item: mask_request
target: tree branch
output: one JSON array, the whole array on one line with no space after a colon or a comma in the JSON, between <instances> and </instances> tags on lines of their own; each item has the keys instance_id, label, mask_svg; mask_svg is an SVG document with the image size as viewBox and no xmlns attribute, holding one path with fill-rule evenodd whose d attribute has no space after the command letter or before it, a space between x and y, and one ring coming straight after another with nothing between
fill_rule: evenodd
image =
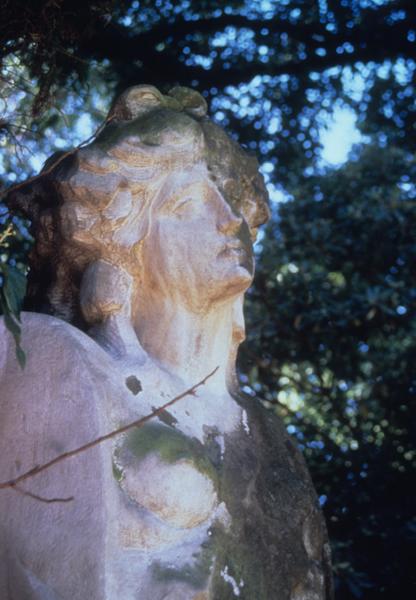
<instances>
[{"instance_id":1,"label":"tree branch","mask_svg":"<svg viewBox=\"0 0 416 600\"><path fill-rule=\"evenodd\" d=\"M388 21L389 14L402 7L412 14L411 4L403 0L377 9L371 8L361 11L360 19L352 28L343 27L336 32L329 33L319 21L312 23L292 23L278 16L271 19L253 19L240 15L223 15L219 17L203 18L195 21L179 18L172 22L132 35L131 28L115 25L98 31L82 45L81 52L99 59L109 59L122 69L122 63L140 62L132 76L138 81L146 81L158 84L162 81L189 84L194 80L203 85L224 85L248 81L257 74L275 76L283 74L302 75L314 70L320 71L336 66L351 65L359 61L380 61L404 56L411 57L415 55L415 46L406 37L410 26L408 21ZM180 60L181 48L177 43L188 35L197 34L206 34L203 52L208 52L209 33L223 30L228 26L249 29L256 33L267 27L269 32L264 39L264 44L269 45L274 57L266 63L255 60L245 63L240 57L235 66L223 69L223 59L208 69L198 66L188 66ZM306 58L302 59L296 57L282 60L272 36L284 32L289 35L290 53L294 55L300 42L305 46ZM354 51L339 53L339 47L348 42L354 47ZM315 55L316 47L322 47L327 51L325 56ZM166 42L166 49L160 52L156 50L157 43ZM368 37L368 30L371 25L372 35ZM387 38L389 43L384 43Z\"/></svg>"},{"instance_id":2,"label":"tree branch","mask_svg":"<svg viewBox=\"0 0 416 600\"><path fill-rule=\"evenodd\" d=\"M183 392L171 400L145 416L95 439L81 446L70 451L65 452L57 456L53 459L41 465L37 465L16 478L0 483L0 489L12 489L18 492L38 500L49 503L56 502L67 502L73 499L72 497L68 498L60 498L46 499L30 492L25 491L18 487L20 483L37 475L49 469L53 466L67 459L80 454L102 443L134 428L140 428L147 422L156 416L162 414L165 410L185 397L191 395L195 395L196 390L203 385L215 374L219 367L218 366L199 382Z\"/></svg>"}]
</instances>

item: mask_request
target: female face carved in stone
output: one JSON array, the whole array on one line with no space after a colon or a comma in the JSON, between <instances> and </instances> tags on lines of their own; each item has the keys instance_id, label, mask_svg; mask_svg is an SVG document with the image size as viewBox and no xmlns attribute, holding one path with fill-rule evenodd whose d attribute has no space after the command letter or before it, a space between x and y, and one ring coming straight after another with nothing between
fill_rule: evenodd
<instances>
[{"instance_id":1,"label":"female face carved in stone","mask_svg":"<svg viewBox=\"0 0 416 600\"><path fill-rule=\"evenodd\" d=\"M68 298L68 280L81 282L88 307L83 309L84 319L99 321L105 316L118 311L123 303L122 293L134 298L144 284L197 310L205 303L243 293L251 281L254 269L251 245L257 227L267 219L266 193L256 160L246 155L239 146L205 116L207 104L199 94L185 88L174 88L166 97L150 86L139 86L126 91L118 100L110 113L111 122L91 145L78 151L75 161L56 170L49 182L63 204L40 209L35 218L37 244L32 269L39 272L47 259L57 267L42 302L50 304L50 311L75 321L79 293L72 283L73 298ZM123 281L120 269L131 276L132 282ZM51 232L52 221L59 222L60 230ZM65 287L65 298L59 291Z\"/></svg>"},{"instance_id":2,"label":"female face carved in stone","mask_svg":"<svg viewBox=\"0 0 416 600\"><path fill-rule=\"evenodd\" d=\"M147 285L166 296L185 304L191 309L198 310L218 299L223 299L241 293L251 282L254 268L249 228L243 218L228 202L209 178L205 165L197 165L184 172L171 174L167 179L155 201L148 233L143 242L142 255L143 272L146 273Z\"/></svg>"}]
</instances>

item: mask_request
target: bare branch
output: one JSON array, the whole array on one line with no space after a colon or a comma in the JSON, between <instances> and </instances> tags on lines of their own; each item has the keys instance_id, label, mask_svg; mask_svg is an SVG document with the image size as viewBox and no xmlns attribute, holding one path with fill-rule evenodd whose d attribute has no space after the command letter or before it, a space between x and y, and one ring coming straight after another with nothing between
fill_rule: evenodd
<instances>
[{"instance_id":1,"label":"bare branch","mask_svg":"<svg viewBox=\"0 0 416 600\"><path fill-rule=\"evenodd\" d=\"M53 503L65 503L73 501L75 496L71 496L66 498L47 498L23 489L16 485L13 488L14 490L22 495L26 496L41 502L50 504Z\"/></svg>"},{"instance_id":2,"label":"bare branch","mask_svg":"<svg viewBox=\"0 0 416 600\"><path fill-rule=\"evenodd\" d=\"M0 489L13 489L18 492L40 501L49 503L56 502L68 502L73 498L57 498L47 499L17 487L20 483L41 473L58 463L62 462L67 459L80 454L106 441L134 428L140 428L147 422L156 416L162 414L165 410L185 397L191 395L195 395L196 390L215 374L219 367L218 366L199 382L174 398L145 416L95 439L79 447L67 452L60 454L53 459L41 465L37 465L16 478L0 483Z\"/></svg>"},{"instance_id":3,"label":"bare branch","mask_svg":"<svg viewBox=\"0 0 416 600\"><path fill-rule=\"evenodd\" d=\"M85 56L111 60L114 64L139 61L135 77L156 83L163 79L171 81L172 76L183 85L189 85L195 80L200 85L210 85L214 82L217 87L248 81L257 75L277 76L283 74L302 76L313 70L321 71L334 66L351 65L357 62L379 61L401 57L414 57L414 44L407 39L408 21L395 21L391 23L386 20L396 5L413 15L412 2L394 2L376 10L372 8L361 11L361 21L351 29L344 27L337 34L328 32L321 23L293 23L276 14L272 19L252 18L235 14L189 20L178 18L168 24L162 24L145 31L132 34L131 28L117 24L97 30L96 34L83 42L81 49ZM190 66L181 61L181 47L177 42L197 33L205 36L205 52L209 50L208 37L218 31L222 31L228 26L249 29L256 35L265 28L269 33L264 43L275 49L275 59L264 63L254 60L224 68L223 61L219 60L209 69L196 65ZM307 57L303 60L296 56L285 61L272 36L288 33L291 44L306 44ZM354 51L339 54L339 49L346 41L354 47ZM327 50L325 56L315 54L316 48L322 46ZM165 42L167 48L160 52L155 49L159 42ZM370 23L374 32L370 37L365 34ZM385 39L389 39L389 45L383 43Z\"/></svg>"}]
</instances>

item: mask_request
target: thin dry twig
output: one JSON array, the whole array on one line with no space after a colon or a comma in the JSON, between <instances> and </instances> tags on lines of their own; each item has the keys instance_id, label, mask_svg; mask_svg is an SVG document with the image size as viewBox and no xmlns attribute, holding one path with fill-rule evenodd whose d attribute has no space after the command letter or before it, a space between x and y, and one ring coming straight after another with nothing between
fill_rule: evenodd
<instances>
[{"instance_id":1,"label":"thin dry twig","mask_svg":"<svg viewBox=\"0 0 416 600\"><path fill-rule=\"evenodd\" d=\"M174 398L145 416L95 439L77 448L59 455L53 459L43 464L36 466L17 477L13 479L0 483L0 489L12 489L22 494L47 503L58 502L66 502L71 501L74 497L64 498L57 498L47 499L22 489L19 485L22 482L39 474L50 468L54 465L81 453L121 434L134 428L139 428L154 417L159 415L168 408L186 396L195 395L196 390L215 374L219 367L218 366L199 382Z\"/></svg>"},{"instance_id":2,"label":"thin dry twig","mask_svg":"<svg viewBox=\"0 0 416 600\"><path fill-rule=\"evenodd\" d=\"M36 181L49 174L64 160L92 141L116 115L112 115L103 122L91 136L72 149L64 153L60 156L46 169L22 182L16 184L5 190L0 196L0 201L8 195L23 187Z\"/></svg>"},{"instance_id":3,"label":"thin dry twig","mask_svg":"<svg viewBox=\"0 0 416 600\"><path fill-rule=\"evenodd\" d=\"M75 55L67 51L61 46L55 46L56 50L61 53L71 58L72 59L88 66L90 65L90 62Z\"/></svg>"},{"instance_id":4,"label":"thin dry twig","mask_svg":"<svg viewBox=\"0 0 416 600\"><path fill-rule=\"evenodd\" d=\"M22 125L18 125L11 123L7 123L6 122L5 127L7 126L7 128L12 128L20 131L24 131L26 133L30 133L34 135L40 135L40 132L37 131L29 128Z\"/></svg>"},{"instance_id":5,"label":"thin dry twig","mask_svg":"<svg viewBox=\"0 0 416 600\"><path fill-rule=\"evenodd\" d=\"M41 502L50 504L55 503L65 503L73 501L75 496L71 496L66 498L58 498L60 497L52 498L46 498L37 494L23 489L19 486L13 486L13 490L23 495L39 501Z\"/></svg>"},{"instance_id":6,"label":"thin dry twig","mask_svg":"<svg viewBox=\"0 0 416 600\"><path fill-rule=\"evenodd\" d=\"M19 76L19 81L17 82L9 78L4 77L1 73L0 76L0 80L16 90L19 90L24 92L30 95L35 97L36 93L31 90L21 86L17 84L22 81L26 83L30 86L33 86L33 82L21 76Z\"/></svg>"}]
</instances>

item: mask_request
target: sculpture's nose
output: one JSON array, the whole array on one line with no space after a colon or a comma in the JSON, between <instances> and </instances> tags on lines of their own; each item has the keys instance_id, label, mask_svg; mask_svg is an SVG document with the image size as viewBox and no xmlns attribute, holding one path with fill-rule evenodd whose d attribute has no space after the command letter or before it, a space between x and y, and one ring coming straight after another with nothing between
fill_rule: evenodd
<instances>
[{"instance_id":1,"label":"sculpture's nose","mask_svg":"<svg viewBox=\"0 0 416 600\"><path fill-rule=\"evenodd\" d=\"M217 226L219 232L229 235L238 232L243 222L243 218L239 214L234 211L232 207L225 199L221 197L221 208L219 212Z\"/></svg>"}]
</instances>

